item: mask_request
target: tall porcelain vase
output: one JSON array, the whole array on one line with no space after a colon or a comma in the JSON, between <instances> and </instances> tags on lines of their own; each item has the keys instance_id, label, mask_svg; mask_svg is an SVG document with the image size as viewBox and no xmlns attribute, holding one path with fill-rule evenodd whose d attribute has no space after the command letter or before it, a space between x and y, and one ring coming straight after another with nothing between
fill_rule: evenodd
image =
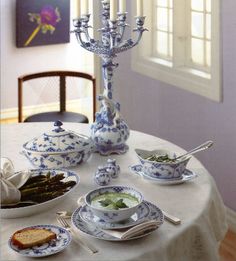
<instances>
[{"instance_id":1,"label":"tall porcelain vase","mask_svg":"<svg viewBox=\"0 0 236 261\"><path fill-rule=\"evenodd\" d=\"M115 153L120 154L127 152L128 148L126 142L129 136L130 132L128 126L122 117L120 113L120 103L113 101L113 83L112 81L114 68L119 65L113 63L111 58L107 57L103 57L103 68L104 90L103 95L100 95L97 99L101 102L100 111L96 113L96 117L95 121L92 125L91 130L91 138L93 139L96 149L96 151L103 155L107 155Z\"/></svg>"}]
</instances>

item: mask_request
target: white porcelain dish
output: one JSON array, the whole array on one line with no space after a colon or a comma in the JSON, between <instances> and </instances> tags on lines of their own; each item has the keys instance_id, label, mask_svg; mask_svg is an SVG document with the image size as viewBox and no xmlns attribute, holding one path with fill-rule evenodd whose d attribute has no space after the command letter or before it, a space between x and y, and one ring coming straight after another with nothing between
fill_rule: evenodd
<instances>
[{"instance_id":1,"label":"white porcelain dish","mask_svg":"<svg viewBox=\"0 0 236 261\"><path fill-rule=\"evenodd\" d=\"M64 170L50 169L40 170L42 169L37 169L35 170L29 170L32 172L32 176L41 175L45 175L50 171L51 175L55 175L63 173L65 177L62 181L66 182L67 181L75 181L76 185L74 186L67 192L61 196L45 202L36 204L36 205L29 206L14 208L8 208L4 209L4 208L0 209L1 218L17 218L26 217L39 213L46 211L50 209L56 205L60 203L78 186L79 182L79 178L76 173L70 171Z\"/></svg>"},{"instance_id":2,"label":"white porcelain dish","mask_svg":"<svg viewBox=\"0 0 236 261\"><path fill-rule=\"evenodd\" d=\"M106 222L95 215L87 205L82 206L82 207L79 212L80 217L86 222L92 224L94 224L100 228L105 229L122 229L134 226L143 222L146 221L150 220L151 216L150 215L150 211L148 202L144 201L143 202L139 207L138 207L136 212L130 218L118 223L112 223Z\"/></svg>"},{"instance_id":3,"label":"white porcelain dish","mask_svg":"<svg viewBox=\"0 0 236 261\"><path fill-rule=\"evenodd\" d=\"M86 194L85 198L85 202L90 208L93 213L100 218L107 222L113 223L115 222L119 222L129 218L136 212L139 205L143 203L143 198L142 194L138 191L130 187L122 186L109 186L105 187L102 187L94 190ZM136 198L137 202L135 205L127 208L121 208L117 210L100 207L99 207L92 205L92 201L95 197L106 194L108 193L122 193L127 194L135 198Z\"/></svg>"},{"instance_id":4,"label":"white porcelain dish","mask_svg":"<svg viewBox=\"0 0 236 261\"><path fill-rule=\"evenodd\" d=\"M40 136L33 139L23 144L23 150L22 152L29 161L34 167L43 168L64 168L76 166L88 160L91 155L93 151L93 143L90 137L81 134L77 134L71 131L67 131L60 126L64 125L60 121L54 122L55 129L49 132L44 133Z\"/></svg>"},{"instance_id":5,"label":"white porcelain dish","mask_svg":"<svg viewBox=\"0 0 236 261\"><path fill-rule=\"evenodd\" d=\"M189 181L197 177L198 175L190 170L186 169L185 170L180 179L163 179L153 178L147 175L146 174L146 173L142 171L142 165L138 164L139 165L133 165L129 167L132 173L138 174L138 175L142 177L146 180L160 185L174 185L181 184L185 182Z\"/></svg>"},{"instance_id":6,"label":"white porcelain dish","mask_svg":"<svg viewBox=\"0 0 236 261\"><path fill-rule=\"evenodd\" d=\"M142 170L146 175L152 177L150 178L167 179L181 179L182 176L191 157L187 157L175 162L160 162L148 160L147 158L153 155L164 156L162 155L167 155L170 159L174 159L176 157L175 153L164 149L156 150L151 151L139 149L135 149L135 151L142 166Z\"/></svg>"},{"instance_id":7,"label":"white porcelain dish","mask_svg":"<svg viewBox=\"0 0 236 261\"><path fill-rule=\"evenodd\" d=\"M128 239L120 239L111 235L106 233L103 229L99 228L96 224L87 223L81 218L79 214L81 206L80 208L76 209L72 215L71 219L73 228L79 232L81 231L87 235L99 239L109 241L115 241L117 242L137 239L148 235L154 232L154 230L150 231L147 232L139 236ZM150 219L157 221L159 224L158 228L159 227L163 224L164 220L164 216L162 212L158 207L153 204L149 202L145 201L146 205L147 203L150 211L149 217L150 215Z\"/></svg>"},{"instance_id":8,"label":"white porcelain dish","mask_svg":"<svg viewBox=\"0 0 236 261\"><path fill-rule=\"evenodd\" d=\"M39 228L51 230L53 232L57 235L57 239L51 241L40 246L36 246L31 248L24 249L20 249L12 243L11 237L10 240L9 238L8 244L11 249L21 255L27 257L34 257L32 258L39 257L43 257L52 255L62 251L63 250L69 245L72 239L72 238L69 232L65 229L61 227L53 225L35 225L37 226L26 227L29 228Z\"/></svg>"}]
</instances>

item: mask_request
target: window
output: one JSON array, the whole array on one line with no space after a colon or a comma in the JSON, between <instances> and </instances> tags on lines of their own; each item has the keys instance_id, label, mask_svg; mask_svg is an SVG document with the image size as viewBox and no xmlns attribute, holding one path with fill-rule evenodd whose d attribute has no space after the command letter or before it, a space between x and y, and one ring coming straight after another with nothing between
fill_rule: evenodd
<instances>
[{"instance_id":1,"label":"window","mask_svg":"<svg viewBox=\"0 0 236 261\"><path fill-rule=\"evenodd\" d=\"M220 46L220 17L219 13L220 7L220 0L153 0L151 1L145 1L145 13L147 14L145 26L149 29L149 33L144 33L143 37L138 47L133 49L132 54L132 66L133 70L192 92L216 101L222 101L222 96Z\"/></svg>"}]
</instances>

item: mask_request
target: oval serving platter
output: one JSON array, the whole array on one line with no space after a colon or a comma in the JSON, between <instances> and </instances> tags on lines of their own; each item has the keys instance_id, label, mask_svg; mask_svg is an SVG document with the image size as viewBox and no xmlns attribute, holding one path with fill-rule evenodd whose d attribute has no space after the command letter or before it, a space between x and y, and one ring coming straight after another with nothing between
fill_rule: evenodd
<instances>
[{"instance_id":1,"label":"oval serving platter","mask_svg":"<svg viewBox=\"0 0 236 261\"><path fill-rule=\"evenodd\" d=\"M46 175L49 171L52 176L63 173L65 177L62 181L66 182L69 181L75 181L76 183L70 190L66 192L62 195L50 200L40 203L34 205L19 207L5 208L1 208L0 210L1 218L17 218L24 217L43 212L53 207L58 204L68 196L78 185L80 180L78 175L74 172L63 169L31 169L33 170L28 170L33 174L30 176L45 175Z\"/></svg>"}]
</instances>

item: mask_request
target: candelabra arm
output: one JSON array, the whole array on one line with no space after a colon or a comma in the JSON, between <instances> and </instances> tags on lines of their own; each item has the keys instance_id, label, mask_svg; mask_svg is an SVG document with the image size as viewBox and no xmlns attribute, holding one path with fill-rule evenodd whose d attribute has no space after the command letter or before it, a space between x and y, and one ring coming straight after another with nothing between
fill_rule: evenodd
<instances>
[{"instance_id":1,"label":"candelabra arm","mask_svg":"<svg viewBox=\"0 0 236 261\"><path fill-rule=\"evenodd\" d=\"M136 24L137 26L133 31L137 33L137 37L136 40L129 39L125 41L120 42L120 44L119 44L115 47L113 51L115 54L123 52L128 50L136 46L140 41L142 37L143 33L143 32L148 31L147 29L143 27L145 19L145 17L136 17ZM124 21L122 21L124 29L122 30L125 31L126 26ZM122 34L121 41L122 39L124 34L125 33L121 31L121 36ZM121 19L120 16L119 19ZM119 23L118 24L119 26Z\"/></svg>"},{"instance_id":2,"label":"candelabra arm","mask_svg":"<svg viewBox=\"0 0 236 261\"><path fill-rule=\"evenodd\" d=\"M134 42L133 40L133 44L131 48L137 45L140 41L144 32L149 30L145 29L147 28L144 28L140 30L133 30L136 31L138 33L137 38Z\"/></svg>"},{"instance_id":3,"label":"candelabra arm","mask_svg":"<svg viewBox=\"0 0 236 261\"><path fill-rule=\"evenodd\" d=\"M130 26L126 23L127 13L127 12L124 13L118 13L118 23L119 33L118 31L119 36L117 40L118 45L120 43L121 43L124 37L125 31L127 26L128 27Z\"/></svg>"},{"instance_id":4,"label":"candelabra arm","mask_svg":"<svg viewBox=\"0 0 236 261\"><path fill-rule=\"evenodd\" d=\"M88 30L88 28L85 28L84 30L84 34L86 38L86 41L89 42L94 41L90 36Z\"/></svg>"},{"instance_id":5,"label":"candelabra arm","mask_svg":"<svg viewBox=\"0 0 236 261\"><path fill-rule=\"evenodd\" d=\"M114 49L114 53L117 54L128 50L131 49L137 45L140 41L142 37L143 32L147 30L146 29L138 31L138 35L136 40L129 39L122 43Z\"/></svg>"}]
</instances>

